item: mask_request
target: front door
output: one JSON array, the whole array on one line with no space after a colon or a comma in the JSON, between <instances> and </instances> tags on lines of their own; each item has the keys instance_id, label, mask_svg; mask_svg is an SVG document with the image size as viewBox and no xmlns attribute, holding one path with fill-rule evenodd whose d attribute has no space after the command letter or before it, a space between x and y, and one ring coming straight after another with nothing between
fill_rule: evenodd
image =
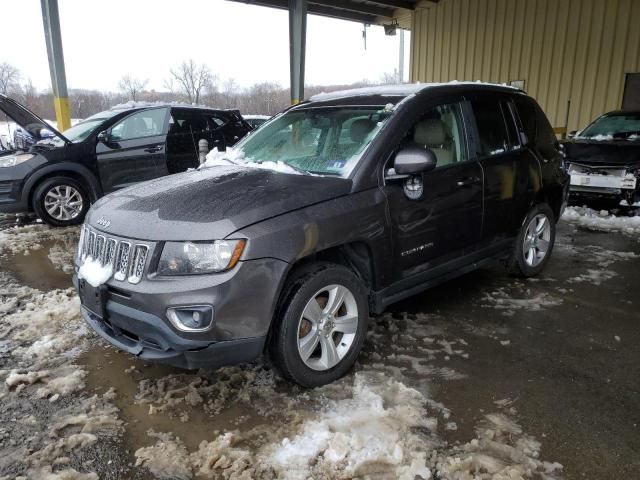
<instances>
[{"instance_id":1,"label":"front door","mask_svg":"<svg viewBox=\"0 0 640 480\"><path fill-rule=\"evenodd\" d=\"M166 163L166 131L168 112L168 108L154 108L134 113L119 121L106 132L106 136L101 135L96 147L96 154L99 173L104 194L133 184L162 176L168 174Z\"/></svg>"},{"instance_id":2,"label":"front door","mask_svg":"<svg viewBox=\"0 0 640 480\"><path fill-rule=\"evenodd\" d=\"M432 150L437 158L436 168L429 172L400 179L387 175L384 189L388 199L388 205L394 240L394 256L396 268L396 280L405 279L461 257L473 251L480 237L483 211L483 178L481 165L474 160L469 160L465 122L460 101L451 102L428 107L407 133L398 149L411 145Z\"/></svg>"}]
</instances>

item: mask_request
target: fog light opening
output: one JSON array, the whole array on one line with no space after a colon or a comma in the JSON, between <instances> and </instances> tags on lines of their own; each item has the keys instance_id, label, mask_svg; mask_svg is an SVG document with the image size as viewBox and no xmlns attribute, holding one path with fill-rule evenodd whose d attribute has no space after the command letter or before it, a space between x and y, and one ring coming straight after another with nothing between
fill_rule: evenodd
<instances>
[{"instance_id":1,"label":"fog light opening","mask_svg":"<svg viewBox=\"0 0 640 480\"><path fill-rule=\"evenodd\" d=\"M213 306L191 306L171 307L167 309L167 317L174 327L181 331L190 332L205 331L212 327L213 319Z\"/></svg>"}]
</instances>

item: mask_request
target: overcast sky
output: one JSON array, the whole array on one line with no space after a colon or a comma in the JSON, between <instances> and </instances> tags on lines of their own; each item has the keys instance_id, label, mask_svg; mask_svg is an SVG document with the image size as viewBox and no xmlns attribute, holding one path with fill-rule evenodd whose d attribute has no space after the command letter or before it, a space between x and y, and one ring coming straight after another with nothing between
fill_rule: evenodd
<instances>
[{"instance_id":1,"label":"overcast sky","mask_svg":"<svg viewBox=\"0 0 640 480\"><path fill-rule=\"evenodd\" d=\"M209 65L212 71L222 79L232 77L243 86L264 81L275 81L286 87L289 82L288 46L288 16L286 11L219 0L59 0L60 13L68 87L116 91L119 78L126 73L149 80L147 88L161 90L170 68L189 58ZM367 48L365 52L362 36L362 24L309 15L307 30L306 83L317 85L352 83L364 79L375 81L398 66L399 36L385 36L382 27L371 26L367 30ZM31 79L38 89L50 88L50 82L39 0L0 0L3 22L0 31L0 62L9 62L20 69L22 80ZM408 68L408 31L405 35L406 64Z\"/></svg>"}]
</instances>

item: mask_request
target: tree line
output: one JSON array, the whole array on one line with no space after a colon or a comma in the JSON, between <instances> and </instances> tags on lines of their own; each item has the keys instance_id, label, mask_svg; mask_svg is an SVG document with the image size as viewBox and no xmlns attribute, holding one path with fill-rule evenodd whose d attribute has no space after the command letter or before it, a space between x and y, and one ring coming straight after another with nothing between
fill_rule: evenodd
<instances>
[{"instance_id":1,"label":"tree line","mask_svg":"<svg viewBox=\"0 0 640 480\"><path fill-rule=\"evenodd\" d=\"M76 89L69 89L69 100L72 118L82 119L116 105L130 101L163 102L178 102L224 109L238 109L244 114L272 115L285 108L290 104L290 89L273 82L260 82L248 87L242 87L232 78L221 80L204 64L199 64L191 60L187 60L170 70L168 78L163 82L164 91L147 89L148 79L129 74L124 74L118 83L118 92L105 92L96 90ZM55 118L53 103L53 95L50 90L38 91L29 79L24 80L20 71L15 67L7 63L0 63L0 92L17 100L42 117L50 119ZM317 93L376 84L397 83L397 72L383 75L377 82L363 81L348 85L305 86L305 94L307 98Z\"/></svg>"}]
</instances>

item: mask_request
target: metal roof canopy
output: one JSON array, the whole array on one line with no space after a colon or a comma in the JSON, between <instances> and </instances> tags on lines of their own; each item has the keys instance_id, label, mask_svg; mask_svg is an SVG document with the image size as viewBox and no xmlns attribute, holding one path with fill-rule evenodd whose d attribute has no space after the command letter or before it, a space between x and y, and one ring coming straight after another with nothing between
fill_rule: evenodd
<instances>
[{"instance_id":1,"label":"metal roof canopy","mask_svg":"<svg viewBox=\"0 0 640 480\"><path fill-rule=\"evenodd\" d=\"M247 4L289 10L289 27L291 94L291 101L293 105L304 99L304 86L306 35L306 17L308 13L339 19L359 22L366 24L378 24L387 19L392 20L397 9L403 9L414 10L420 0L229 0L235 2ZM439 0L431 0L433 4Z\"/></svg>"},{"instance_id":2,"label":"metal roof canopy","mask_svg":"<svg viewBox=\"0 0 640 480\"><path fill-rule=\"evenodd\" d=\"M339 19L354 21L369 24L376 24L380 23L380 17L393 18L396 9L401 9L414 10L420 0L307 0L307 9L308 13ZM283 9L289 9L289 0L231 0L239 3Z\"/></svg>"}]
</instances>

